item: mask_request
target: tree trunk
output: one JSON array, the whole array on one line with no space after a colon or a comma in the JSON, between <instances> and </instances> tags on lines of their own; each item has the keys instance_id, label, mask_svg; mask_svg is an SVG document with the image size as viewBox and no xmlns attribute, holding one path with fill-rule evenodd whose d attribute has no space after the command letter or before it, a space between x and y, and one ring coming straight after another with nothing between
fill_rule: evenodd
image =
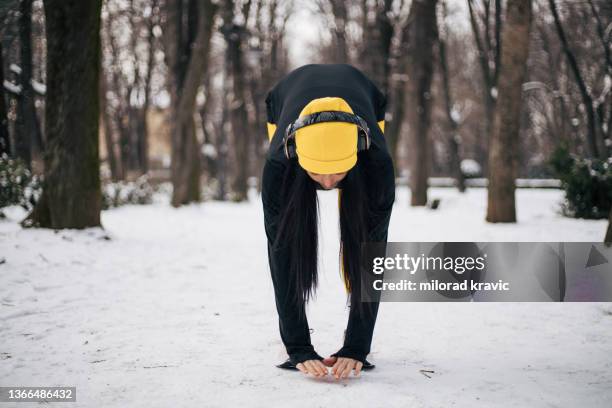
<instances>
[{"instance_id":1,"label":"tree trunk","mask_svg":"<svg viewBox=\"0 0 612 408\"><path fill-rule=\"evenodd\" d=\"M363 19L362 26L363 34L362 49L360 61L364 71L384 93L388 95L389 87L391 42L394 34L394 28L389 16L392 11L392 0L375 1L374 8L374 13L369 13L370 10L366 1L363 5ZM373 22L369 17L369 14L374 14Z\"/></svg>"},{"instance_id":2,"label":"tree trunk","mask_svg":"<svg viewBox=\"0 0 612 408\"><path fill-rule=\"evenodd\" d=\"M29 216L22 222L22 226L34 226L50 228L82 228L100 226L101 195L99 171L99 115L100 28L101 0L84 2L79 0L46 0L44 4L47 40L47 82L45 122L48 145L45 151L45 177L42 196Z\"/></svg>"},{"instance_id":3,"label":"tree trunk","mask_svg":"<svg viewBox=\"0 0 612 408\"><path fill-rule=\"evenodd\" d=\"M112 123L108 110L107 101L107 82L103 68L101 67L99 76L100 86L100 111L102 123L103 124L106 153L112 180L117 181L121 179L121 173L119 168L119 164L115 150L115 145L111 123Z\"/></svg>"},{"instance_id":4,"label":"tree trunk","mask_svg":"<svg viewBox=\"0 0 612 408\"><path fill-rule=\"evenodd\" d=\"M31 85L32 73L32 61L31 22L32 0L20 0L19 32L20 56L20 71L19 80L21 88L21 92L17 100L17 111L15 131L16 149L17 156L23 160L28 167L30 167L33 156L40 156L43 147L36 142L40 139L36 135L36 125L33 89Z\"/></svg>"},{"instance_id":5,"label":"tree trunk","mask_svg":"<svg viewBox=\"0 0 612 408\"><path fill-rule=\"evenodd\" d=\"M203 135L203 145L214 146L214 141L209 131L208 127L210 119L209 118L209 109L212 105L211 102L211 93L209 93L204 102L200 107L199 112L201 128ZM217 163L218 151L217 153L217 157L212 157L207 154L202 155L203 163L202 170L207 180L209 180L217 177ZM210 89L210 76L207 76L204 80L203 86L207 93Z\"/></svg>"},{"instance_id":6,"label":"tree trunk","mask_svg":"<svg viewBox=\"0 0 612 408\"><path fill-rule=\"evenodd\" d=\"M156 21L154 18L158 13L157 9L158 7L157 0L152 1L152 12L148 22L148 48L147 71L144 80L144 102L140 114L141 116L139 121L140 125L138 135L138 148L137 146L139 160L140 170L142 174L147 174L149 167L149 145L148 140L149 134L148 124L147 120L151 97L151 88L152 76L155 65L155 42L154 29Z\"/></svg>"},{"instance_id":7,"label":"tree trunk","mask_svg":"<svg viewBox=\"0 0 612 408\"><path fill-rule=\"evenodd\" d=\"M124 179L127 171L123 162L123 135L125 131L123 121L123 105L120 101L116 107L111 107L108 103L108 94L110 91L115 99L120 99L121 92L120 88L118 70L116 66L119 65L118 58L118 48L113 36L112 25L113 13L109 12L103 20L101 31L102 50L104 50L105 41L110 51L108 56L113 57L103 66L101 65L100 77L101 87L101 110L106 142L107 156L110 166L112 179L116 181Z\"/></svg>"},{"instance_id":8,"label":"tree trunk","mask_svg":"<svg viewBox=\"0 0 612 408\"><path fill-rule=\"evenodd\" d=\"M146 94L147 83L149 73L151 58L147 60L147 70L144 79L141 74L141 70L137 68L140 64L138 50L138 45L141 41L141 37L137 33L141 30L142 22L138 20L138 12L137 7L134 3L134 0L130 0L129 5L130 19L130 29L133 34L130 43L130 53L132 57L132 62L134 66L134 77L131 83L128 87L125 104L127 108L128 119L129 151L128 161L130 173L134 176L142 175L143 161L142 151L144 136L146 129L146 112L148 108L147 94L145 100L142 107L132 101L141 97L141 93ZM147 44L149 48L147 57L150 57L152 40L151 23L154 11L155 3L150 3L151 11L147 19L147 31L149 38L147 38Z\"/></svg>"},{"instance_id":9,"label":"tree trunk","mask_svg":"<svg viewBox=\"0 0 612 408\"><path fill-rule=\"evenodd\" d=\"M243 201L248 199L248 181L250 133L248 116L246 108L246 92L244 62L242 47L243 39L246 32L246 26L234 24L234 15L233 8L235 3L231 0L224 0L224 24L222 29L227 45L227 52L226 57L228 64L226 68L231 70L232 86L231 97L229 101L229 116L231 121L236 171L233 178L232 185L233 201Z\"/></svg>"},{"instance_id":10,"label":"tree trunk","mask_svg":"<svg viewBox=\"0 0 612 408\"><path fill-rule=\"evenodd\" d=\"M392 79L388 98L388 104L389 106L387 112L390 113L390 118L385 125L385 129L384 133L386 142L392 159L395 171L395 174L401 174L400 170L397 166L399 162L398 159L398 146L402 130L405 111L404 103L406 98L405 93L407 86L406 81L399 79ZM396 78L400 77L399 73Z\"/></svg>"},{"instance_id":11,"label":"tree trunk","mask_svg":"<svg viewBox=\"0 0 612 408\"><path fill-rule=\"evenodd\" d=\"M390 75L388 93L388 103L387 112L390 116L389 120L385 122L385 138L394 164L395 174L401 174L400 170L397 166L398 162L398 146L402 129L404 123L407 82L407 74L409 62L410 50L410 32L414 23L414 19L410 15L405 24L401 29L399 36L399 45L394 57L393 69L390 69Z\"/></svg>"},{"instance_id":12,"label":"tree trunk","mask_svg":"<svg viewBox=\"0 0 612 408\"><path fill-rule=\"evenodd\" d=\"M232 55L232 67L233 99L230 103L230 113L236 158L237 171L234 178L232 188L234 201L243 201L248 199L248 172L250 159L249 154L250 137L251 135L246 107L244 77L246 73L244 71L242 53L240 49L240 43L231 48Z\"/></svg>"},{"instance_id":13,"label":"tree trunk","mask_svg":"<svg viewBox=\"0 0 612 408\"><path fill-rule=\"evenodd\" d=\"M126 116L127 110L124 103L120 78L121 66L119 54L119 48L112 29L112 19L115 18L112 13L108 13L106 20L105 29L112 58L112 62L109 64L110 82L106 84L111 86L116 99L118 100L118 104L113 110L111 117L115 125L117 142L118 150L118 165L119 179L125 179L129 170L127 158L129 153L129 138L127 125L124 119Z\"/></svg>"},{"instance_id":14,"label":"tree trunk","mask_svg":"<svg viewBox=\"0 0 612 408\"><path fill-rule=\"evenodd\" d=\"M262 110L262 102L265 96L261 89L267 89L267 84L264 75L257 76L252 75L249 81L249 88L251 97L250 101L254 107L254 122L252 128L257 129L266 129L266 117L265 106ZM265 153L264 144L267 139L265 132L254 135L251 139L251 143L253 174L257 175L257 191L261 193L261 177L263 170ZM261 57L258 62L260 66L264 65ZM265 87L261 86L266 83Z\"/></svg>"},{"instance_id":15,"label":"tree trunk","mask_svg":"<svg viewBox=\"0 0 612 408\"><path fill-rule=\"evenodd\" d=\"M2 41L0 41L0 156L5 155L12 156L10 137L8 127L8 120L6 103L4 87L4 69L3 52Z\"/></svg>"},{"instance_id":16,"label":"tree trunk","mask_svg":"<svg viewBox=\"0 0 612 408\"><path fill-rule=\"evenodd\" d=\"M335 54L335 60L332 62L339 63L349 63L349 57L346 31L346 27L348 22L347 7L346 2L342 0L329 0L334 19L333 40L335 44L334 50Z\"/></svg>"},{"instance_id":17,"label":"tree trunk","mask_svg":"<svg viewBox=\"0 0 612 408\"><path fill-rule=\"evenodd\" d=\"M427 202L427 187L431 154L429 137L431 106L431 85L433 74L433 48L437 38L436 0L427 0L425 1L413 1L410 12L414 19L412 25L410 41L411 47L411 52L409 68L409 81L410 89L407 94L409 99L406 105L412 107L409 111L408 116L413 143L410 180L411 184L411 206L424 206Z\"/></svg>"},{"instance_id":18,"label":"tree trunk","mask_svg":"<svg viewBox=\"0 0 612 408\"><path fill-rule=\"evenodd\" d=\"M228 170L227 160L228 152L228 146L226 130L227 129L226 124L229 120L229 106L228 95L230 91L228 74L227 70L223 70L223 83L222 87L223 91L221 99L222 109L221 121L216 124L216 133L217 137L215 139L218 157L216 162L218 178L218 190L216 196L218 200L223 201L225 200L227 191L226 187Z\"/></svg>"},{"instance_id":19,"label":"tree trunk","mask_svg":"<svg viewBox=\"0 0 612 408\"><path fill-rule=\"evenodd\" d=\"M183 5L181 0L169 0L166 4L167 9L165 34L166 38L166 55L169 72L171 95L171 177L173 185L173 193L171 203L174 207L200 201L200 148L195 133L194 113L197 91L207 70L211 36L217 6L209 0L201 2L190 1L188 5L190 18L196 18L191 11L195 8L197 12L197 20L188 27L187 34L196 33L194 37L184 36L182 23Z\"/></svg>"},{"instance_id":20,"label":"tree trunk","mask_svg":"<svg viewBox=\"0 0 612 408\"><path fill-rule=\"evenodd\" d=\"M459 143L460 139L459 130L459 125L453 116L452 111L453 106L450 88L450 79L448 73L448 67L446 55L446 44L444 39L440 38L439 43L440 69L441 67L442 84L445 103L444 103L447 120L447 138L449 151L451 171L455 178L457 187L460 192L465 192L465 179L461 167L461 161L459 149Z\"/></svg>"},{"instance_id":21,"label":"tree trunk","mask_svg":"<svg viewBox=\"0 0 612 408\"><path fill-rule=\"evenodd\" d=\"M531 17L531 0L509 0L502 36L503 47L502 51L499 84L499 94L494 119L493 135L489 149L489 157L488 204L486 220L490 222L516 222L515 195L515 180L517 176L518 158L518 142L520 122L522 85L524 81L529 48L529 40Z\"/></svg>"}]
</instances>

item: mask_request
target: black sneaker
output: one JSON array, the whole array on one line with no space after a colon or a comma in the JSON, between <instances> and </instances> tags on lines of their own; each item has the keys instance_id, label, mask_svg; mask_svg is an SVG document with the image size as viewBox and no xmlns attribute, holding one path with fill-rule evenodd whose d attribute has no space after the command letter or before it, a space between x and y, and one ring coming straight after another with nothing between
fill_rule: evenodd
<instances>
[{"instance_id":1,"label":"black sneaker","mask_svg":"<svg viewBox=\"0 0 612 408\"><path fill-rule=\"evenodd\" d=\"M276 367L284 369L295 370L299 370L296 366L291 360L292 359L287 359L286 361L280 364L276 365ZM375 365L370 363L370 362L366 359L362 367L362 370L370 370L376 367L375 366Z\"/></svg>"}]
</instances>

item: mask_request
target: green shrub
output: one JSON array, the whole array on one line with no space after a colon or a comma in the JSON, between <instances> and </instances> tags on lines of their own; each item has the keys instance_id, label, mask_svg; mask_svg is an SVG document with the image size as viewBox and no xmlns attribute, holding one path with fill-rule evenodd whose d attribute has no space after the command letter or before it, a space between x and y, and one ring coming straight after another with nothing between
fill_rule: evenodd
<instances>
[{"instance_id":1,"label":"green shrub","mask_svg":"<svg viewBox=\"0 0 612 408\"><path fill-rule=\"evenodd\" d=\"M23 161L19 158L15 159L3 154L0 158L0 208L13 205L18 205L29 211L33 208L42 191L42 181L40 177L32 174Z\"/></svg>"},{"instance_id":2,"label":"green shrub","mask_svg":"<svg viewBox=\"0 0 612 408\"><path fill-rule=\"evenodd\" d=\"M580 158L570 153L566 146L561 146L555 150L551 158L551 165L561 181L562 187L565 191L565 201L562 208L564 214L571 217L593 219L608 218L612 202L612 157L607 160Z\"/></svg>"}]
</instances>

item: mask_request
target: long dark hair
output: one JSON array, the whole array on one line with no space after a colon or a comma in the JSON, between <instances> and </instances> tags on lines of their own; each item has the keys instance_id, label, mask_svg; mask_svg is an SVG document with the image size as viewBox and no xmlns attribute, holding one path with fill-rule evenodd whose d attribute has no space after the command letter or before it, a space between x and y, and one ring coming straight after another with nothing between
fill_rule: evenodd
<instances>
[{"instance_id":1,"label":"long dark hair","mask_svg":"<svg viewBox=\"0 0 612 408\"><path fill-rule=\"evenodd\" d=\"M281 189L281 212L278 232L274 246L287 246L289 255L289 273L292 297L291 301L298 305L300 311L304 312L304 305L315 295L318 282L318 247L319 207L317 196L317 184L293 158L286 168ZM361 243L367 241L367 223L368 199L364 181L364 173L362 167L362 159L358 158L357 164L350 170L342 181L339 206L340 248L340 264L342 268L342 278L349 294L350 306L358 305L358 312L362 313L360 259Z\"/></svg>"}]
</instances>

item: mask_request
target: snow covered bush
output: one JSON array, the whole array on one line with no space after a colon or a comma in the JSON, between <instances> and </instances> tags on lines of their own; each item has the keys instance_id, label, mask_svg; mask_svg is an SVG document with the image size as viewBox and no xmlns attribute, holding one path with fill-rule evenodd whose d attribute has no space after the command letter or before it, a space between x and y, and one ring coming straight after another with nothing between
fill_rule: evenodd
<instances>
[{"instance_id":1,"label":"snow covered bush","mask_svg":"<svg viewBox=\"0 0 612 408\"><path fill-rule=\"evenodd\" d=\"M580 158L571 154L566 147L560 146L552 155L551 164L561 182L562 187L565 191L565 201L562 208L564 214L571 217L593 219L608 218L612 202L612 157L605 160Z\"/></svg>"},{"instance_id":2,"label":"snow covered bush","mask_svg":"<svg viewBox=\"0 0 612 408\"><path fill-rule=\"evenodd\" d=\"M29 211L34 205L38 199L42 190L41 178L32 174L23 161L19 158L15 159L8 157L5 153L0 158L0 209L7 206L14 205L18 205Z\"/></svg>"},{"instance_id":3,"label":"snow covered bush","mask_svg":"<svg viewBox=\"0 0 612 408\"><path fill-rule=\"evenodd\" d=\"M478 177L482 175L482 169L480 165L476 160L470 159L463 159L460 164L461 171L466 178L473 178Z\"/></svg>"},{"instance_id":4,"label":"snow covered bush","mask_svg":"<svg viewBox=\"0 0 612 408\"><path fill-rule=\"evenodd\" d=\"M103 185L102 192L102 208L107 209L127 204L151 204L153 201L153 195L156 189L150 184L147 175L143 175L134 181L130 181L108 182Z\"/></svg>"}]
</instances>

